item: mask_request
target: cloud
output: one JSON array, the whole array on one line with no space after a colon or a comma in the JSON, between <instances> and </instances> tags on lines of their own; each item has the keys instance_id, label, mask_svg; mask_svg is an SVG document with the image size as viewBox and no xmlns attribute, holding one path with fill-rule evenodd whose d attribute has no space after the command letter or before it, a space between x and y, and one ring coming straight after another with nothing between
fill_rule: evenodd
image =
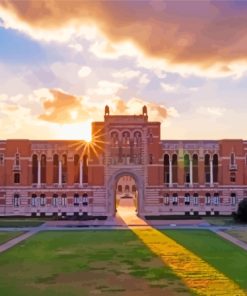
<instances>
[{"instance_id":1,"label":"cloud","mask_svg":"<svg viewBox=\"0 0 247 296\"><path fill-rule=\"evenodd\" d=\"M166 92L170 93L174 93L178 91L178 87L177 85L173 85L166 83L162 83L160 84L162 89Z\"/></svg>"},{"instance_id":2,"label":"cloud","mask_svg":"<svg viewBox=\"0 0 247 296\"><path fill-rule=\"evenodd\" d=\"M112 74L113 77L116 78L122 79L125 80L129 80L135 78L136 78L142 73L139 71L127 69L123 69L119 71Z\"/></svg>"},{"instance_id":3,"label":"cloud","mask_svg":"<svg viewBox=\"0 0 247 296\"><path fill-rule=\"evenodd\" d=\"M117 95L119 91L126 88L123 84L109 81L104 80L100 80L97 84L98 85L94 88L89 89L87 92L88 95L106 96L112 96Z\"/></svg>"},{"instance_id":4,"label":"cloud","mask_svg":"<svg viewBox=\"0 0 247 296\"><path fill-rule=\"evenodd\" d=\"M33 0L27 1L12 1L0 0L0 15L5 26L22 31L36 38L51 40L68 40L71 35L75 35L84 30L86 36L90 30L101 32L105 39L104 43L95 43L92 49L95 53L104 54L110 58L122 55L134 55L138 52L151 59L160 60L164 66L163 70L176 71L183 73L193 73L204 75L215 76L219 75L224 76L234 75L238 77L246 71L247 29L247 5L232 1L184 1L180 2L174 1L147 1L139 3L135 1L110 1L106 2L94 1L51 1L43 0L37 1ZM125 43L133 47L130 51L123 50Z\"/></svg>"},{"instance_id":5,"label":"cloud","mask_svg":"<svg viewBox=\"0 0 247 296\"><path fill-rule=\"evenodd\" d=\"M78 72L79 77L83 78L89 76L91 74L92 70L91 68L87 66L83 66Z\"/></svg>"},{"instance_id":6,"label":"cloud","mask_svg":"<svg viewBox=\"0 0 247 296\"><path fill-rule=\"evenodd\" d=\"M66 93L64 91L55 89L49 90L50 96L46 97L41 96L40 99L43 105L44 113L39 116L39 119L51 122L59 123L63 124L65 123L69 123L85 121L91 118L96 110L96 107L88 105L85 98L81 97L74 96Z\"/></svg>"},{"instance_id":7,"label":"cloud","mask_svg":"<svg viewBox=\"0 0 247 296\"><path fill-rule=\"evenodd\" d=\"M218 118L218 117L222 117L223 115L226 111L226 109L225 108L217 107L201 107L197 109L197 113L202 114L207 116L210 115L210 116Z\"/></svg>"}]
</instances>

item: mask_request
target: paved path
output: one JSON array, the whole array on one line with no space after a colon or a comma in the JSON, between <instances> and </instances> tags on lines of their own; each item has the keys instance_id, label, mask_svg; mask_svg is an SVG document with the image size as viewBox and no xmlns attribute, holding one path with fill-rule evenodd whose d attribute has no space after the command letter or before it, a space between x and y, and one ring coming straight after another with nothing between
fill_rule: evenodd
<instances>
[{"instance_id":1,"label":"paved path","mask_svg":"<svg viewBox=\"0 0 247 296\"><path fill-rule=\"evenodd\" d=\"M227 240L233 243L243 249L247 251L247 243L244 242L223 231L214 229L213 232Z\"/></svg>"},{"instance_id":2,"label":"paved path","mask_svg":"<svg viewBox=\"0 0 247 296\"><path fill-rule=\"evenodd\" d=\"M11 248L21 242L25 240L35 234L39 232L44 227L36 227L34 228L33 228L29 231L22 234L17 237L14 238L0 245L0 253L1 253Z\"/></svg>"}]
</instances>

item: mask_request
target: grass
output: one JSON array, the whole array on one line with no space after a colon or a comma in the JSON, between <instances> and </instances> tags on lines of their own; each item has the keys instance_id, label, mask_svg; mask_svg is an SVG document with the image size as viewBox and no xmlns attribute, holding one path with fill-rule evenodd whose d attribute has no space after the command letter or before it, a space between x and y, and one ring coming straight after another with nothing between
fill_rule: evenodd
<instances>
[{"instance_id":1,"label":"grass","mask_svg":"<svg viewBox=\"0 0 247 296\"><path fill-rule=\"evenodd\" d=\"M23 232L0 232L0 244L2 244L10 240L15 237L20 235Z\"/></svg>"},{"instance_id":2,"label":"grass","mask_svg":"<svg viewBox=\"0 0 247 296\"><path fill-rule=\"evenodd\" d=\"M227 230L226 233L227 233L246 243L247 243L247 229L239 229L237 230Z\"/></svg>"},{"instance_id":3,"label":"grass","mask_svg":"<svg viewBox=\"0 0 247 296\"><path fill-rule=\"evenodd\" d=\"M229 216L231 217L220 217L222 216L216 217L212 217L206 216L202 218L210 224L216 226L227 226L236 224L236 223L233 217Z\"/></svg>"},{"instance_id":4,"label":"grass","mask_svg":"<svg viewBox=\"0 0 247 296\"><path fill-rule=\"evenodd\" d=\"M10 219L3 218L5 219L0 219L0 228L7 227L15 227L19 228L24 227L34 227L39 226L45 222L43 220L35 219L27 219L29 218L18 219L8 218Z\"/></svg>"},{"instance_id":5,"label":"grass","mask_svg":"<svg viewBox=\"0 0 247 296\"><path fill-rule=\"evenodd\" d=\"M192 294L168 267L157 257L136 237L134 233L128 230L114 231L96 231L67 231L42 232L21 243L8 251L0 255L0 295L23 296L29 295L42 296L57 295L61 296L102 295L133 295L137 296L146 295L188 295Z\"/></svg>"},{"instance_id":6,"label":"grass","mask_svg":"<svg viewBox=\"0 0 247 296\"><path fill-rule=\"evenodd\" d=\"M203 259L211 265L217 269L236 282L239 286L247 291L246 271L247 269L247 252L209 231L205 230L165 230L163 232L176 241Z\"/></svg>"}]
</instances>

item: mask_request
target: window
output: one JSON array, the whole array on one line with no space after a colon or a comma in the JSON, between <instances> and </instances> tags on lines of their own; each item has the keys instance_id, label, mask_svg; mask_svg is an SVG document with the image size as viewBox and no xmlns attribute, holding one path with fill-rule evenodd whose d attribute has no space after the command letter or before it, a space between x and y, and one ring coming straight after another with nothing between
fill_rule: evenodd
<instances>
[{"instance_id":1,"label":"window","mask_svg":"<svg viewBox=\"0 0 247 296\"><path fill-rule=\"evenodd\" d=\"M149 164L153 164L153 155L151 154L149 154Z\"/></svg>"},{"instance_id":2,"label":"window","mask_svg":"<svg viewBox=\"0 0 247 296\"><path fill-rule=\"evenodd\" d=\"M219 194L218 193L214 193L214 205L219 205Z\"/></svg>"},{"instance_id":3,"label":"window","mask_svg":"<svg viewBox=\"0 0 247 296\"><path fill-rule=\"evenodd\" d=\"M186 193L184 199L185 205L189 205L190 203L190 194L188 193Z\"/></svg>"},{"instance_id":4,"label":"window","mask_svg":"<svg viewBox=\"0 0 247 296\"><path fill-rule=\"evenodd\" d=\"M4 165L4 154L0 154L0 164L1 166Z\"/></svg>"},{"instance_id":5,"label":"window","mask_svg":"<svg viewBox=\"0 0 247 296\"><path fill-rule=\"evenodd\" d=\"M169 194L165 194L164 197L164 203L165 205L169 205Z\"/></svg>"},{"instance_id":6,"label":"window","mask_svg":"<svg viewBox=\"0 0 247 296\"><path fill-rule=\"evenodd\" d=\"M231 193L231 196L230 201L232 206L235 206L237 202L236 193Z\"/></svg>"},{"instance_id":7,"label":"window","mask_svg":"<svg viewBox=\"0 0 247 296\"><path fill-rule=\"evenodd\" d=\"M79 206L79 194L74 194L74 206Z\"/></svg>"},{"instance_id":8,"label":"window","mask_svg":"<svg viewBox=\"0 0 247 296\"><path fill-rule=\"evenodd\" d=\"M45 206L46 202L46 198L45 194L41 194L40 197L40 206Z\"/></svg>"},{"instance_id":9,"label":"window","mask_svg":"<svg viewBox=\"0 0 247 296\"><path fill-rule=\"evenodd\" d=\"M14 182L15 184L19 184L20 182L20 173L14 173Z\"/></svg>"},{"instance_id":10,"label":"window","mask_svg":"<svg viewBox=\"0 0 247 296\"><path fill-rule=\"evenodd\" d=\"M136 184L132 185L132 192L136 192L137 190L136 189L136 185L134 185Z\"/></svg>"},{"instance_id":11,"label":"window","mask_svg":"<svg viewBox=\"0 0 247 296\"><path fill-rule=\"evenodd\" d=\"M210 205L211 203L211 197L210 193L206 193L206 205Z\"/></svg>"},{"instance_id":12,"label":"window","mask_svg":"<svg viewBox=\"0 0 247 296\"><path fill-rule=\"evenodd\" d=\"M118 185L118 190L116 191L121 192L122 192L122 185Z\"/></svg>"},{"instance_id":13,"label":"window","mask_svg":"<svg viewBox=\"0 0 247 296\"><path fill-rule=\"evenodd\" d=\"M230 172L230 182L235 183L236 181L236 173L234 172Z\"/></svg>"},{"instance_id":14,"label":"window","mask_svg":"<svg viewBox=\"0 0 247 296\"><path fill-rule=\"evenodd\" d=\"M178 203L178 197L177 193L174 193L172 199L172 203L173 205L177 205Z\"/></svg>"},{"instance_id":15,"label":"window","mask_svg":"<svg viewBox=\"0 0 247 296\"><path fill-rule=\"evenodd\" d=\"M31 205L32 207L36 207L37 205L37 195L36 194L32 194L31 201Z\"/></svg>"},{"instance_id":16,"label":"window","mask_svg":"<svg viewBox=\"0 0 247 296\"><path fill-rule=\"evenodd\" d=\"M235 164L235 157L234 153L231 153L230 160L230 164L233 165Z\"/></svg>"},{"instance_id":17,"label":"window","mask_svg":"<svg viewBox=\"0 0 247 296\"><path fill-rule=\"evenodd\" d=\"M19 194L15 194L14 197L14 207L19 207L20 205L20 198Z\"/></svg>"},{"instance_id":18,"label":"window","mask_svg":"<svg viewBox=\"0 0 247 296\"><path fill-rule=\"evenodd\" d=\"M194 193L193 197L193 201L194 205L198 205L198 193Z\"/></svg>"},{"instance_id":19,"label":"window","mask_svg":"<svg viewBox=\"0 0 247 296\"><path fill-rule=\"evenodd\" d=\"M62 205L64 208L67 204L67 198L66 194L62 194Z\"/></svg>"},{"instance_id":20,"label":"window","mask_svg":"<svg viewBox=\"0 0 247 296\"><path fill-rule=\"evenodd\" d=\"M83 194L82 198L82 202L83 206L87 206L88 204L88 194L84 193L86 194Z\"/></svg>"},{"instance_id":21,"label":"window","mask_svg":"<svg viewBox=\"0 0 247 296\"><path fill-rule=\"evenodd\" d=\"M20 165L20 158L19 153L16 153L15 158L15 165L18 166Z\"/></svg>"},{"instance_id":22,"label":"window","mask_svg":"<svg viewBox=\"0 0 247 296\"><path fill-rule=\"evenodd\" d=\"M247 166L247 153L245 156L245 163ZM1 155L0 157L1 159Z\"/></svg>"},{"instance_id":23,"label":"window","mask_svg":"<svg viewBox=\"0 0 247 296\"><path fill-rule=\"evenodd\" d=\"M52 199L52 203L54 207L57 207L58 203L58 195L56 194L54 194Z\"/></svg>"}]
</instances>

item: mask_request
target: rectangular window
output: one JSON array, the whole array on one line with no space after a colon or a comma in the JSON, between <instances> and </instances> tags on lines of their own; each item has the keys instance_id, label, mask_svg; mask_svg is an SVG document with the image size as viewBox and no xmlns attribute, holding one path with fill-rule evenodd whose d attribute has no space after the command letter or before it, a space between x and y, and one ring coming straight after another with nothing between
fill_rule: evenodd
<instances>
[{"instance_id":1,"label":"rectangular window","mask_svg":"<svg viewBox=\"0 0 247 296\"><path fill-rule=\"evenodd\" d=\"M80 195L76 194L74 196L74 206L79 206L79 196Z\"/></svg>"},{"instance_id":2,"label":"rectangular window","mask_svg":"<svg viewBox=\"0 0 247 296\"><path fill-rule=\"evenodd\" d=\"M44 194L43 193L40 197L40 206L45 206L46 202L46 198Z\"/></svg>"},{"instance_id":3,"label":"rectangular window","mask_svg":"<svg viewBox=\"0 0 247 296\"><path fill-rule=\"evenodd\" d=\"M62 197L62 205L64 208L67 204L67 198L63 196Z\"/></svg>"},{"instance_id":4,"label":"rectangular window","mask_svg":"<svg viewBox=\"0 0 247 296\"><path fill-rule=\"evenodd\" d=\"M57 207L58 201L58 197L53 197L52 202L54 207Z\"/></svg>"},{"instance_id":5,"label":"rectangular window","mask_svg":"<svg viewBox=\"0 0 247 296\"><path fill-rule=\"evenodd\" d=\"M18 173L14 173L14 182L15 184L19 184L20 182L20 174Z\"/></svg>"},{"instance_id":6,"label":"rectangular window","mask_svg":"<svg viewBox=\"0 0 247 296\"><path fill-rule=\"evenodd\" d=\"M20 198L18 194L15 194L14 197L14 207L19 207L20 205Z\"/></svg>"},{"instance_id":7,"label":"rectangular window","mask_svg":"<svg viewBox=\"0 0 247 296\"><path fill-rule=\"evenodd\" d=\"M198 205L198 195L194 195L193 197L194 201L194 203L193 201L194 205Z\"/></svg>"},{"instance_id":8,"label":"rectangular window","mask_svg":"<svg viewBox=\"0 0 247 296\"><path fill-rule=\"evenodd\" d=\"M36 207L37 201L37 197L32 197L31 200L31 205L32 207Z\"/></svg>"},{"instance_id":9,"label":"rectangular window","mask_svg":"<svg viewBox=\"0 0 247 296\"><path fill-rule=\"evenodd\" d=\"M214 205L219 205L219 195L214 195Z\"/></svg>"},{"instance_id":10,"label":"rectangular window","mask_svg":"<svg viewBox=\"0 0 247 296\"><path fill-rule=\"evenodd\" d=\"M236 194L235 193L231 193L231 199L230 199L232 207L233 206L235 206L237 202Z\"/></svg>"},{"instance_id":11,"label":"rectangular window","mask_svg":"<svg viewBox=\"0 0 247 296\"><path fill-rule=\"evenodd\" d=\"M164 203L165 205L169 205L169 195L168 195L164 197Z\"/></svg>"},{"instance_id":12,"label":"rectangular window","mask_svg":"<svg viewBox=\"0 0 247 296\"><path fill-rule=\"evenodd\" d=\"M235 172L231 172L230 175L230 182L235 183L236 181L236 173Z\"/></svg>"},{"instance_id":13,"label":"rectangular window","mask_svg":"<svg viewBox=\"0 0 247 296\"><path fill-rule=\"evenodd\" d=\"M172 199L172 203L173 205L177 205L178 203L178 196L177 195L173 195Z\"/></svg>"},{"instance_id":14,"label":"rectangular window","mask_svg":"<svg viewBox=\"0 0 247 296\"><path fill-rule=\"evenodd\" d=\"M210 205L211 203L211 196L210 195L206 195L206 205Z\"/></svg>"}]
</instances>

